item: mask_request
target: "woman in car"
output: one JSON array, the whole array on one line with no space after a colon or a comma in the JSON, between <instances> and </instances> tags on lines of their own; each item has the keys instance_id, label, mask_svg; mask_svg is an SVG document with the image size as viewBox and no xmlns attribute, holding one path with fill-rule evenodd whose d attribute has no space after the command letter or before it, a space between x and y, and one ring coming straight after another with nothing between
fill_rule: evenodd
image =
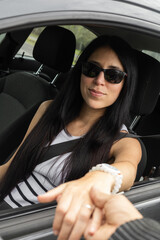
<instances>
[{"instance_id":1,"label":"woman in car","mask_svg":"<svg viewBox=\"0 0 160 240\"><path fill-rule=\"evenodd\" d=\"M83 233L86 225L91 215L98 216L90 197L89 192L92 186L96 186L102 191L106 193L116 193L119 191L128 190L134 182L136 176L137 166L141 158L141 149L140 144L137 139L130 138L127 134L127 129L124 124L129 116L129 109L133 94L137 72L133 49L124 41L116 37L101 36L96 39L84 50L70 74L62 90L57 96L55 100L42 103L35 115L20 146L12 158L0 168L0 186L1 200L4 199L4 203L14 208L31 204L38 203L37 196L42 195L49 190L52 190L45 195L38 197L39 201L44 202L55 200L58 202L53 228L55 234L59 234L59 239L79 239ZM57 144L70 141L79 138L79 142L69 150L46 159L46 154L51 145L57 150Z\"/></svg>"}]
</instances>

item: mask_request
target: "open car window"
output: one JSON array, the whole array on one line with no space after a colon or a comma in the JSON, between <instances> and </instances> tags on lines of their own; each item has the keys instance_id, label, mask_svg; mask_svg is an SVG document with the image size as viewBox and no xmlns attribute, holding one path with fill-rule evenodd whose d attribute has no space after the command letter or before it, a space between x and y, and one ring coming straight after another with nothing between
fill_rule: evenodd
<instances>
[{"instance_id":1,"label":"open car window","mask_svg":"<svg viewBox=\"0 0 160 240\"><path fill-rule=\"evenodd\" d=\"M33 58L33 48L37 39L40 34L44 29L44 27L40 27L38 28L34 28L31 33L26 40L22 46L19 50L17 54L24 55L24 56Z\"/></svg>"},{"instance_id":2,"label":"open car window","mask_svg":"<svg viewBox=\"0 0 160 240\"><path fill-rule=\"evenodd\" d=\"M64 25L60 25L63 27L73 32L76 38L76 47L75 54L73 62L73 66L76 62L76 61L83 50L88 44L90 42L97 36L92 32L86 28L82 26L78 25L68 25L70 26ZM22 56L33 58L33 48L37 39L40 34L44 29L44 27L39 27L41 28L34 28L30 35L28 37L23 45L20 49L17 54L20 55L24 55Z\"/></svg>"},{"instance_id":3,"label":"open car window","mask_svg":"<svg viewBox=\"0 0 160 240\"><path fill-rule=\"evenodd\" d=\"M2 33L4 34L0 34L0 45L1 43L5 37L6 35L6 33Z\"/></svg>"},{"instance_id":4,"label":"open car window","mask_svg":"<svg viewBox=\"0 0 160 240\"><path fill-rule=\"evenodd\" d=\"M160 53L152 51L146 50L141 51L148 55L154 58L160 62Z\"/></svg>"},{"instance_id":5,"label":"open car window","mask_svg":"<svg viewBox=\"0 0 160 240\"><path fill-rule=\"evenodd\" d=\"M53 99L56 95L63 87L71 68L76 62L83 49L95 38L102 35L116 36L124 39L138 52L141 77L139 78L134 105L131 118L126 125L130 131L142 136L159 134L160 130L160 99L159 94L160 90L160 73L157 66L160 66L160 17L159 19L160 5L158 1L150 3L144 0L139 4L138 0L133 1L111 0L86 1L84 0L79 1L75 4L74 0L65 1L65 0L42 1L32 0L30 5L23 0L15 0L14 3L9 0L0 2L0 19L0 75L0 124L0 163L1 165L8 160L22 140L30 122L41 102ZM0 240L19 239L42 239L44 240L57 239L52 232L52 223L54 216L56 203L42 204L39 203L13 209L0 209ZM147 151L147 167L145 172L129 191L123 192L127 197L145 217L151 217L160 222L159 210L160 204L160 156L159 152L160 142L160 137L155 139L146 138L142 139ZM63 72L65 63L61 62L64 56L63 42L59 49L63 49L62 53L54 54L54 50L49 45L49 50L46 55L48 60L47 63L33 56L33 51L36 41L43 30L47 27L55 27L59 26L67 29L74 33L76 40L76 46L74 59L71 59L69 68ZM57 61L59 57L59 65L63 65L63 69L58 69L49 64ZM8 8L8 3L11 3L10 11L6 11ZM53 40L51 40L51 46L53 46ZM143 67L140 63L144 61ZM29 188L26 183L27 192ZM68 43L64 37L64 42ZM44 42L41 46L45 46ZM29 197L29 201L33 200ZM2 6L6 4L5 8Z\"/></svg>"}]
</instances>

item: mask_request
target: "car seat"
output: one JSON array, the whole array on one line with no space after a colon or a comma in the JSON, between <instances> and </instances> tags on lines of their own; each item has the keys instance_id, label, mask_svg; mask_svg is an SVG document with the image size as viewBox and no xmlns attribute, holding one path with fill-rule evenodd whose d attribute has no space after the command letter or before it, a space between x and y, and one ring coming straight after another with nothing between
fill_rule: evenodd
<instances>
[{"instance_id":1,"label":"car seat","mask_svg":"<svg viewBox=\"0 0 160 240\"><path fill-rule=\"evenodd\" d=\"M145 136L145 135L150 137L144 138L146 137L142 138L144 143L146 147L147 153L147 165L144 171L144 176L150 177L151 178L160 176L160 155L159 151L160 147L160 97L159 97L156 105L153 111L149 115L141 117L136 127L135 126L135 131L140 135Z\"/></svg>"},{"instance_id":2,"label":"car seat","mask_svg":"<svg viewBox=\"0 0 160 240\"><path fill-rule=\"evenodd\" d=\"M19 30L6 33L5 37L4 38L0 44L0 77L5 76L8 71L8 67L16 53L18 52L21 47L22 46L29 35L31 33L32 29L22 29L24 30Z\"/></svg>"},{"instance_id":3,"label":"car seat","mask_svg":"<svg viewBox=\"0 0 160 240\"><path fill-rule=\"evenodd\" d=\"M149 134L155 134L156 131L151 132L155 127L149 122L144 125L145 119L150 119L155 110L154 111L159 96L160 88L160 82L159 78L160 74L160 64L157 60L152 57L145 54L139 51L136 51L138 68L138 76L137 80L135 93L132 104L131 108L131 112L132 120L130 124L129 128L131 132L135 132L140 135L142 135L141 139L146 149L147 159L147 163L145 158L140 162L138 172L139 176L148 174L148 172L152 165L154 161L154 157L160 155L158 154L159 150L160 139L149 137L142 137ZM146 171L147 168L147 173Z\"/></svg>"},{"instance_id":4,"label":"car seat","mask_svg":"<svg viewBox=\"0 0 160 240\"><path fill-rule=\"evenodd\" d=\"M0 163L2 164L6 159L16 148L20 143L34 114L41 102L42 102L48 99L53 99L57 92L55 86L41 77L40 77L38 73L34 74L24 71L11 74L0 79ZM50 26L45 28L43 32L40 35L35 45L33 52L33 56L36 60L42 64L55 70L60 73L69 71L73 60L75 49L75 38L74 34L70 31L61 27L55 26Z\"/></svg>"}]
</instances>

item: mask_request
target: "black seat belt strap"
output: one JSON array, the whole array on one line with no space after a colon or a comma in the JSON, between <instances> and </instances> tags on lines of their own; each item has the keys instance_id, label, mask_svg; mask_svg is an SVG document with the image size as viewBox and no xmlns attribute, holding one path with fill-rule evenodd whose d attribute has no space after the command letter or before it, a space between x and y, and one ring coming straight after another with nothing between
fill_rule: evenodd
<instances>
[{"instance_id":1,"label":"black seat belt strap","mask_svg":"<svg viewBox=\"0 0 160 240\"><path fill-rule=\"evenodd\" d=\"M42 159L39 163L39 164L48 160L54 157L65 154L65 153L72 152L73 148L83 139L81 138L77 139L76 139L60 143L48 146L47 148L44 148L44 155ZM160 139L160 134L156 135L152 135L142 136L130 133L127 133L121 132L119 136L118 135L117 140L119 140L126 137L137 138L155 138Z\"/></svg>"},{"instance_id":2,"label":"black seat belt strap","mask_svg":"<svg viewBox=\"0 0 160 240\"><path fill-rule=\"evenodd\" d=\"M45 149L43 150L45 151L44 155L42 159L39 163L41 163L50 159L57 156L62 155L66 153L71 152L74 147L80 142L81 138L77 139L76 139L60 143L52 145L51 145Z\"/></svg>"}]
</instances>

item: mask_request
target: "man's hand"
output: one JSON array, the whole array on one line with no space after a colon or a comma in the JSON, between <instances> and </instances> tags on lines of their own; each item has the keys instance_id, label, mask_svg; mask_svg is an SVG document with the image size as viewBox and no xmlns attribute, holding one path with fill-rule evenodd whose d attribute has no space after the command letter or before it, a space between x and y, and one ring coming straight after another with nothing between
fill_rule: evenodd
<instances>
[{"instance_id":1,"label":"man's hand","mask_svg":"<svg viewBox=\"0 0 160 240\"><path fill-rule=\"evenodd\" d=\"M110 237L116 230L119 226L129 221L130 221L143 218L143 217L128 199L124 196L119 194L120 195L110 195L102 193L97 189L96 188L92 188L90 192L90 195L93 202L96 207L102 212L104 217L100 227L94 234L94 227L93 223L95 222L94 217L93 215L93 217L85 232L85 238L88 240L92 239L93 240L106 240L110 238Z\"/></svg>"}]
</instances>

